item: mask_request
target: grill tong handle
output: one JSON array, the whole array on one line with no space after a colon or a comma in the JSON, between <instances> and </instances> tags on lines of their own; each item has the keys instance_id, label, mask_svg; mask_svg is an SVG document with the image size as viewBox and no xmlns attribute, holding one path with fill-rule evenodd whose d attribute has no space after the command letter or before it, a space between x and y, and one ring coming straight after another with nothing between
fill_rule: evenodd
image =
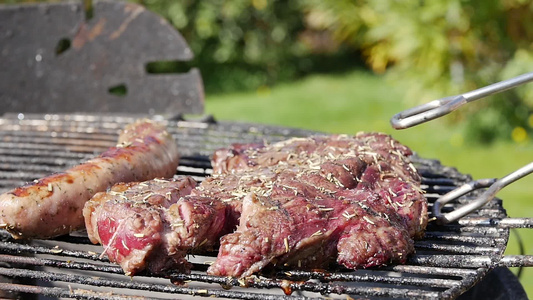
<instances>
[{"instance_id":1,"label":"grill tong handle","mask_svg":"<svg viewBox=\"0 0 533 300\"><path fill-rule=\"evenodd\" d=\"M438 99L403 111L393 116L390 121L393 128L398 129L404 129L432 120L445 115L455 110L465 104L485 97L494 94L505 91L528 82L533 81L533 72L529 72L510 79L489 85L482 88L458 95Z\"/></svg>"},{"instance_id":2,"label":"grill tong handle","mask_svg":"<svg viewBox=\"0 0 533 300\"><path fill-rule=\"evenodd\" d=\"M483 179L469 182L446 194L439 198L434 204L433 209L433 213L437 223L440 224L446 224L457 220L464 216L473 212L480 208L493 199L498 192L503 188L513 182L528 175L528 174L533 173L533 161L525 166L517 170L498 180L494 179ZM446 204L474 190L489 187L486 191L481 194L478 198L448 213L442 213L442 207Z\"/></svg>"},{"instance_id":3,"label":"grill tong handle","mask_svg":"<svg viewBox=\"0 0 533 300\"><path fill-rule=\"evenodd\" d=\"M433 212L438 224L444 224L455 221L464 216L480 208L495 197L496 193L509 184L533 172L533 162L498 180L494 179L482 179L468 183L444 195L437 200L433 207ZM441 98L403 111L393 116L390 121L393 128L398 129L405 129L437 118L445 115L457 109L464 104L480 99L493 94L502 92L520 85L533 81L533 72L530 72L499 82L462 94ZM479 198L451 212L444 214L441 212L443 205L474 190L489 187Z\"/></svg>"}]
</instances>

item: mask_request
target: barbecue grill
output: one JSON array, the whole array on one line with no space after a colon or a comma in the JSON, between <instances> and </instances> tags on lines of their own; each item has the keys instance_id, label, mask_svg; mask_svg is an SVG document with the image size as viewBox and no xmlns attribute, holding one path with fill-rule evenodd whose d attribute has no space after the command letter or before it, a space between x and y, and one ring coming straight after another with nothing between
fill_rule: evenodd
<instances>
[{"instance_id":1,"label":"barbecue grill","mask_svg":"<svg viewBox=\"0 0 533 300\"><path fill-rule=\"evenodd\" d=\"M216 252L187 257L193 264L192 274L170 274L163 278L144 273L132 278L125 276L119 266L108 261L101 246L91 244L83 231L49 240L22 241L13 239L5 231L0 231L0 297L10 298L145 299L176 299L209 297L239 299L302 299L322 297L344 299L355 298L454 299L464 297L471 299L527 299L524 290L506 267L533 265L531 256L503 256L511 228L532 228L532 219L508 219L500 199L494 199L480 209L455 222L443 226L430 221L425 237L415 243L416 251L405 265L394 265L353 271L334 265L326 270L299 271L288 269L268 270L244 279L206 275L207 266L216 258ZM212 118L186 119L175 113L172 117L146 113L149 109L159 111L172 102L172 112L198 113L202 108L201 79L195 70L185 74L146 78L131 68L119 69L126 62L93 65L103 48L95 42L116 43L105 46L114 51L127 40L128 33L143 34L134 28L135 19L150 23L144 12L128 4L127 10L114 2L100 1L94 8L94 17L81 25L86 33L98 28L102 18L108 18L109 24L123 31L116 39L99 41L100 37L114 34L113 28L107 27L91 40L87 38L79 50L87 54L77 63L86 65L93 77L62 78L55 66L67 74L80 70L66 70L72 66L64 62L73 59L65 48L58 54L62 65L24 65L25 58L7 66L10 72L0 71L0 84L4 84L0 90L0 142L0 193L92 158L115 144L119 129L141 117L149 117L165 124L178 143L181 156L177 174L190 175L200 181L211 174L210 156L216 149L236 143L275 142L291 137L308 136L318 132L264 125L216 121ZM439 197L470 181L470 177L437 162L415 156L413 161L423 178L422 185L431 208ZM83 86L81 91L71 83L104 82L120 86L121 71L134 72L135 80L125 82L128 97L116 98L98 94L101 102L91 103L83 101L79 106L65 103L71 92L82 94L91 102L94 95ZM37 11L26 8L32 15L22 26L31 26L33 21L44 27L50 25L49 15L55 13L71 16L71 26L82 19L83 10L79 4L66 3L39 7ZM14 73L25 66L32 72L36 67L42 76L31 85L31 97L15 103L10 100L20 97L16 84L9 84L11 79L20 80ZM168 59L165 55L172 52L180 53L178 60L191 59L190 51L179 35L171 33L162 37L180 46L149 54L148 49L141 49L145 55L137 56L141 60ZM448 212L475 199L481 191L475 191L443 206L442 212ZM134 90L136 83L151 82L143 89L160 91L151 97L155 101L148 103ZM11 32L0 36L0 41L20 42L20 47L31 48ZM39 63L48 61L47 52L23 52ZM61 84L68 79L71 84L59 93L43 93L55 89L48 86ZM43 97L48 100L59 98L55 106L31 105ZM70 30L55 36L62 41L77 41ZM102 105L114 101L121 104L103 109L112 113L95 113ZM15 9L6 11L12 19L21 12ZM33 35L29 39L37 45L41 36ZM169 93L161 92L166 83L171 85ZM95 84L91 88L107 90L107 86ZM104 73L108 76L100 81L94 79ZM6 92L13 85L16 91L13 95ZM130 96L141 98L132 102Z\"/></svg>"},{"instance_id":2,"label":"barbecue grill","mask_svg":"<svg viewBox=\"0 0 533 300\"><path fill-rule=\"evenodd\" d=\"M500 199L495 199L481 209L454 223L443 226L430 222L424 239L417 241L415 245L416 253L410 257L407 264L353 271L334 266L326 271L320 270L306 271L278 270L244 279L210 276L205 273L209 263L213 261L217 254L189 257L194 264L192 275L172 274L167 278L158 278L145 274L131 278L124 275L120 267L107 261L101 254L103 249L90 243L83 231L51 240L35 240L31 242L12 240L8 234L3 234L0 245L0 260L5 266L0 267L0 273L9 282L0 284L0 289L16 293L42 294L57 297L70 297L84 299L124 299L148 290L143 298L176 298L176 294L196 296L244 299L275 299L289 297L301 298L322 296L347 298L352 297L426 298L452 299L459 296L487 276L490 270L499 266L519 266L531 264L531 258L526 256L502 256L509 237L509 228L532 226L529 219L507 219ZM118 131L127 124L133 122L138 116L101 116L82 114L8 114L0 118L0 130L2 134L0 187L2 191L79 163L93 157L116 143ZM274 142L294 136L307 136L317 132L261 125L206 121L165 120L166 124L179 145L182 157L177 173L191 175L200 181L211 173L209 155L217 148L240 142ZM431 207L438 197L472 179L453 168L443 166L437 161L414 157L415 164L423 178L422 184ZM445 206L444 211L448 211L475 198L475 193L461 198L459 202ZM171 281L183 284L172 285Z\"/></svg>"}]
</instances>

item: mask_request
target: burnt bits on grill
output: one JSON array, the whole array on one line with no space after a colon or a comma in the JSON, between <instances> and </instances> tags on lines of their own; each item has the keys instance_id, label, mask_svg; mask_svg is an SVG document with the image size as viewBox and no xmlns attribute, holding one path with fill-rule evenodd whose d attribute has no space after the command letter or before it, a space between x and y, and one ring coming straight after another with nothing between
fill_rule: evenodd
<instances>
[{"instance_id":1,"label":"burnt bits on grill","mask_svg":"<svg viewBox=\"0 0 533 300\"><path fill-rule=\"evenodd\" d=\"M427 223L427 203L420 189L420 177L408 159L411 151L385 134L361 134L356 137L341 135L337 136L294 139L264 147L253 146L248 148L242 146L218 151L214 158L215 175L196 189L208 194L215 190L224 190L227 182L235 182L236 188L231 190L231 197L226 194L219 199L230 205L235 213L240 215L239 224L235 232L222 237L218 257L208 270L209 274L227 276L248 276L269 265L276 265L306 268L325 266L332 259L349 268L369 267L396 262L404 262L413 249L413 239L422 235Z\"/></svg>"},{"instance_id":2,"label":"burnt bits on grill","mask_svg":"<svg viewBox=\"0 0 533 300\"><path fill-rule=\"evenodd\" d=\"M191 268L184 256L196 248L204 248L213 246L213 242L217 240L220 231L224 226L224 205L219 202L214 202L210 199L197 197L186 197L197 184L191 177L181 176L173 179L156 179L139 183L119 183L106 192L97 193L85 206L84 213L88 235L93 243L101 243L110 261L119 263L127 275L133 275L145 269L153 274L164 273L169 271L188 272Z\"/></svg>"},{"instance_id":3,"label":"burnt bits on grill","mask_svg":"<svg viewBox=\"0 0 533 300\"><path fill-rule=\"evenodd\" d=\"M118 145L104 152L98 157L60 173L43 178L25 186L17 188L0 195L0 220L1 226L9 231L16 238L48 238L65 234L84 227L84 221L82 210L84 205L95 193L104 191L115 183L147 180L157 177L170 177L175 174L179 159L176 143L163 127L149 120L140 120L127 126L119 136Z\"/></svg>"}]
</instances>

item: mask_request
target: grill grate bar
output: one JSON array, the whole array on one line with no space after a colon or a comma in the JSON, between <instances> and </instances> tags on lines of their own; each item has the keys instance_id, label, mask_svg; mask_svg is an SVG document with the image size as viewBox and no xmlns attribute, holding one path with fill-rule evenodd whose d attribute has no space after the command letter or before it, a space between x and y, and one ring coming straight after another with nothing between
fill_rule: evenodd
<instances>
[{"instance_id":1,"label":"grill grate bar","mask_svg":"<svg viewBox=\"0 0 533 300\"><path fill-rule=\"evenodd\" d=\"M10 189L15 186L22 186L26 184L28 180L24 180L15 178L8 178L10 179L1 180L0 183L0 193L2 193ZM0 178L3 174L4 173L0 171Z\"/></svg>"},{"instance_id":2,"label":"grill grate bar","mask_svg":"<svg viewBox=\"0 0 533 300\"><path fill-rule=\"evenodd\" d=\"M507 255L502 258L502 259L498 264L499 266L512 267L533 266L533 256L529 255Z\"/></svg>"},{"instance_id":3,"label":"grill grate bar","mask_svg":"<svg viewBox=\"0 0 533 300\"><path fill-rule=\"evenodd\" d=\"M43 157L36 157L32 158L28 161L27 157L8 156L0 157L0 162L8 166L11 165L8 169L15 169L14 165L18 165L19 167L30 166L35 168L52 166L65 168L71 165L79 163L79 158L74 159L74 158L69 159L57 158L52 159Z\"/></svg>"},{"instance_id":4,"label":"grill grate bar","mask_svg":"<svg viewBox=\"0 0 533 300\"><path fill-rule=\"evenodd\" d=\"M433 239L445 241L450 241L466 243L470 243L480 245L487 245L491 246L497 244L506 243L506 240L502 238L483 235L481 236L471 236L451 234L446 232L426 232L424 239L429 240Z\"/></svg>"},{"instance_id":5,"label":"grill grate bar","mask_svg":"<svg viewBox=\"0 0 533 300\"><path fill-rule=\"evenodd\" d=\"M207 297L222 297L236 299L257 299L258 295L254 293L245 292L186 287L175 285L171 285L104 279L97 277L28 270L16 269L9 269L0 267L0 275L15 278L28 278L45 281L53 282L57 281L71 283L82 284L92 286L103 286L115 288L139 290L170 293L174 294L197 295ZM295 290L304 290L318 292L324 295L333 294L353 294L378 297L383 296L391 296L399 298L409 298L430 299L438 297L438 292L405 288L371 287L353 287L339 284L334 282L325 284L312 282L292 282L287 284L282 288L289 293ZM293 299L297 298L306 299L306 297L273 295L261 294L261 299ZM267 288L280 286L270 286L268 281L258 281L254 287Z\"/></svg>"},{"instance_id":6,"label":"grill grate bar","mask_svg":"<svg viewBox=\"0 0 533 300\"><path fill-rule=\"evenodd\" d=\"M412 264L417 264L428 266L442 266L458 268L490 268L496 266L500 263L500 258L492 256L476 255L468 256L470 255L450 255L428 254L418 254L420 255L411 256L407 261Z\"/></svg>"},{"instance_id":7,"label":"grill grate bar","mask_svg":"<svg viewBox=\"0 0 533 300\"><path fill-rule=\"evenodd\" d=\"M80 140L97 141L100 143L106 143L112 144L116 143L116 136L119 130L103 132L95 132L90 130L68 131L41 131L21 131L10 128L14 130L0 130L0 134L13 141L26 140L29 138L37 138L45 142L50 142L53 138L55 142L63 139Z\"/></svg>"},{"instance_id":8,"label":"grill grate bar","mask_svg":"<svg viewBox=\"0 0 533 300\"><path fill-rule=\"evenodd\" d=\"M47 254L52 255L67 256L71 257L78 258L90 259L96 261L103 261L105 262L109 260L103 258L101 259L97 253L92 252L78 251L66 249L52 248L47 248L47 247L31 245L19 243L5 242L0 242L0 248L4 253L17 254Z\"/></svg>"},{"instance_id":9,"label":"grill grate bar","mask_svg":"<svg viewBox=\"0 0 533 300\"><path fill-rule=\"evenodd\" d=\"M458 223L463 226L484 226L504 228L533 228L533 218L490 218L479 217L475 218L464 218L459 220Z\"/></svg>"},{"instance_id":10,"label":"grill grate bar","mask_svg":"<svg viewBox=\"0 0 533 300\"><path fill-rule=\"evenodd\" d=\"M402 285L413 286L420 286L444 288L449 288L459 285L459 281L439 278L401 277L397 277L384 275L343 273L341 272L331 273L296 271L289 271L276 274L275 279L251 277L242 279L215 276L200 274L172 274L171 279L179 281L187 281L189 280L216 283L226 286L241 286L263 288L276 288L317 292L326 292L329 288L329 283L317 283L307 284L301 282L312 279L316 279L329 282L355 282L378 283Z\"/></svg>"},{"instance_id":11,"label":"grill grate bar","mask_svg":"<svg viewBox=\"0 0 533 300\"><path fill-rule=\"evenodd\" d=\"M44 266L60 268L68 269L72 269L92 271L97 271L116 274L122 274L125 272L119 266L115 265L103 265L91 263L83 263L71 261L63 261L51 259L46 259L34 257L13 256L9 255L0 254L0 261L3 262L13 264L20 264L32 266Z\"/></svg>"},{"instance_id":12,"label":"grill grate bar","mask_svg":"<svg viewBox=\"0 0 533 300\"><path fill-rule=\"evenodd\" d=\"M443 252L453 253L451 254L431 255L423 254L427 249L418 246L419 242L415 243L417 252L410 256L409 263L416 265L424 265L458 267L487 267L497 262L487 254L495 254L494 251L488 251L483 255L460 255L455 253L470 252L467 246L457 245L443 245L440 249ZM0 248L4 252L12 254L46 254L89 259L97 261L108 261L105 257L101 259L99 254L91 251L81 251L57 248L49 248L41 246L32 245L9 242L0 242ZM438 247L429 247L430 250L439 249ZM473 247L478 251L471 252L483 252L476 249L482 247Z\"/></svg>"},{"instance_id":13,"label":"grill grate bar","mask_svg":"<svg viewBox=\"0 0 533 300\"><path fill-rule=\"evenodd\" d=\"M430 250L445 251L450 253L473 254L496 254L500 252L500 250L496 248L492 247L484 247L468 245L464 245L444 244L424 240L422 241L415 241L415 249L426 250Z\"/></svg>"},{"instance_id":14,"label":"grill grate bar","mask_svg":"<svg viewBox=\"0 0 533 300\"><path fill-rule=\"evenodd\" d=\"M100 153L108 149L108 147L104 147L81 145L69 145L65 148L65 145L37 144L27 143L17 143L5 142L1 144L3 148L12 149L12 151L16 149L26 150L39 149L39 151L43 150L52 151L63 151L67 148L70 151L85 153L91 153L95 154Z\"/></svg>"},{"instance_id":15,"label":"grill grate bar","mask_svg":"<svg viewBox=\"0 0 533 300\"><path fill-rule=\"evenodd\" d=\"M54 173L56 172L60 172L65 167L56 167L46 166L44 165L40 166L32 164L26 165L20 165L16 166L10 163L11 164L0 163L0 170L11 172L30 173L34 174L37 172L42 172L48 174Z\"/></svg>"},{"instance_id":16,"label":"grill grate bar","mask_svg":"<svg viewBox=\"0 0 533 300\"><path fill-rule=\"evenodd\" d=\"M52 282L57 281L81 284L92 286L103 286L117 288L139 290L177 294L192 295L197 295L207 297L219 297L239 299L258 299L257 294L248 292L232 291L182 287L177 285L168 284L146 283L141 282L104 279L97 277L56 273L21 269L11 269L0 267L0 275L6 276L12 278L28 278ZM260 298L269 300L286 299L294 299L294 297L275 295L266 295L262 294ZM303 299L308 299L304 297L297 297ZM104 297L103 299L108 299Z\"/></svg>"},{"instance_id":17,"label":"grill grate bar","mask_svg":"<svg viewBox=\"0 0 533 300\"><path fill-rule=\"evenodd\" d=\"M365 282L372 282L392 284L402 285L423 286L447 288L459 285L459 280L446 279L442 278L431 278L427 277L423 278L419 277L404 276L396 277L397 274L387 275L383 275L378 272L374 271L370 273L360 275L351 273L344 273L340 272L330 273L319 272L297 271L291 271L283 274L279 274L280 277L284 275L289 279L294 278L307 278L328 281L342 281ZM446 275L448 276L452 275L452 272L448 271ZM380 275L376 275L377 272Z\"/></svg>"},{"instance_id":18,"label":"grill grate bar","mask_svg":"<svg viewBox=\"0 0 533 300\"><path fill-rule=\"evenodd\" d=\"M409 265L397 265L390 267L391 270L404 273L422 274L427 275L451 276L464 277L471 277L473 276L478 272L475 270L464 268L438 267L421 266Z\"/></svg>"},{"instance_id":19,"label":"grill grate bar","mask_svg":"<svg viewBox=\"0 0 533 300\"><path fill-rule=\"evenodd\" d=\"M457 223L452 223L444 225L435 225L430 222L427 228L426 233L437 231L452 233L461 234L475 234L483 236L492 236L497 237L502 236L502 231L506 231L508 229L488 226L464 225L460 225Z\"/></svg>"},{"instance_id":20,"label":"grill grate bar","mask_svg":"<svg viewBox=\"0 0 533 300\"><path fill-rule=\"evenodd\" d=\"M9 182L14 180L24 182L28 182L37 178L40 178L47 175L49 173L41 172L34 172L30 173L18 172L10 172L0 171L0 176L1 176L5 178L9 178ZM5 184L3 179L1 182L0 180L0 186L6 186L6 188L13 187L6 184Z\"/></svg>"},{"instance_id":21,"label":"grill grate bar","mask_svg":"<svg viewBox=\"0 0 533 300\"><path fill-rule=\"evenodd\" d=\"M98 299L121 300L131 300L131 296L122 296L112 295L107 292L98 292L86 290L76 289L76 290L64 288L56 287L46 287L26 285L4 283L0 283L0 290L21 293L37 294L60 298L60 297L82 299ZM134 299L144 300L155 299L155 298L137 297Z\"/></svg>"},{"instance_id":22,"label":"grill grate bar","mask_svg":"<svg viewBox=\"0 0 533 300\"><path fill-rule=\"evenodd\" d=\"M105 149L116 144L116 138L115 141L110 141L93 138L93 139L86 138L56 137L50 135L45 137L37 136L4 136L4 139L9 141L12 144L31 145L27 147L35 146L35 144L41 145L49 145L60 146L57 148L61 149L61 146L80 145L90 145L97 150L101 149Z\"/></svg>"},{"instance_id":23,"label":"grill grate bar","mask_svg":"<svg viewBox=\"0 0 533 300\"><path fill-rule=\"evenodd\" d=\"M487 273L489 270L484 268L480 268L476 270L476 275L478 276L472 276L466 277L462 280L462 284L459 286L454 287L449 289L445 291L441 294L439 299L452 299L460 295L467 289L470 287L474 286L477 282L479 282L483 275Z\"/></svg>"},{"instance_id":24,"label":"grill grate bar","mask_svg":"<svg viewBox=\"0 0 533 300\"><path fill-rule=\"evenodd\" d=\"M63 148L59 151L49 151L42 149L29 149L31 150L23 149L19 149L17 144L17 148L13 149L14 148L4 149L0 148L0 154L3 156L11 155L15 155L15 158L20 157L26 158L27 163L28 158L32 158L37 157L47 159L45 158L58 159L73 159L78 161L75 163L79 163L80 161L88 159L94 156L94 154L80 153L72 152L68 152Z\"/></svg>"}]
</instances>

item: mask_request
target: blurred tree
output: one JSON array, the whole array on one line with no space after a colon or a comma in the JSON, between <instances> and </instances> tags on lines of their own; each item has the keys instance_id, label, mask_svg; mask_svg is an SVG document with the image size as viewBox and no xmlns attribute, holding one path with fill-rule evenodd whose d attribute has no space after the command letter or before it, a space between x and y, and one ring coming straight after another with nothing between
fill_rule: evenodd
<instances>
[{"instance_id":1,"label":"blurred tree","mask_svg":"<svg viewBox=\"0 0 533 300\"><path fill-rule=\"evenodd\" d=\"M528 0L465 0L431 1L417 0L389 1L342 0L328 1L313 0L305 2L307 26L316 30L329 30L337 41L361 50L369 66L376 72L381 73L388 70L387 75L409 89L409 99L415 104L467 91L524 73L533 71L533 2ZM468 116L468 138L488 143L498 137L512 137L518 141L527 139L527 135L511 132L533 132L531 121L533 108L533 83L487 100L481 100L462 109L455 116L462 119Z\"/></svg>"},{"instance_id":2,"label":"blurred tree","mask_svg":"<svg viewBox=\"0 0 533 300\"><path fill-rule=\"evenodd\" d=\"M326 46L322 43L316 41L321 39L306 33L301 3L294 1L241 0L229 1L199 1L185 0L181 1L145 0L140 2L148 8L169 20L184 36L195 54L195 59L191 64L201 69L207 92L217 92L253 89L274 84L276 82L292 79L312 71L346 69L362 63L357 57L348 53L358 50L342 46L330 39ZM323 39L327 39L328 35L322 35ZM353 58L347 61L346 57Z\"/></svg>"}]
</instances>

